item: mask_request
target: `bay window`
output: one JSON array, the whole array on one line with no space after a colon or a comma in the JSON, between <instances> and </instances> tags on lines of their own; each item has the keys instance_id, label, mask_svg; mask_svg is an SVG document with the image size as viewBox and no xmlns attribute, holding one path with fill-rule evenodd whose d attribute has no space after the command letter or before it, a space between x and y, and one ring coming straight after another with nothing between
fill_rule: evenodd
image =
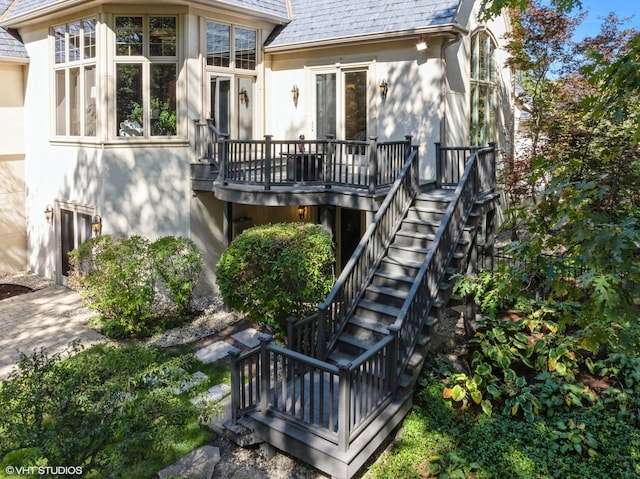
<instances>
[{"instance_id":1,"label":"bay window","mask_svg":"<svg viewBox=\"0 0 640 479\"><path fill-rule=\"evenodd\" d=\"M177 68L177 16L115 16L116 86L116 100L117 136L140 136L144 137L173 136L177 135L176 94Z\"/></svg>"},{"instance_id":2,"label":"bay window","mask_svg":"<svg viewBox=\"0 0 640 479\"><path fill-rule=\"evenodd\" d=\"M96 135L97 116L96 111L96 19L83 19L77 21L53 27L54 46L55 124L55 136L79 137L81 136L92 137Z\"/></svg>"}]
</instances>

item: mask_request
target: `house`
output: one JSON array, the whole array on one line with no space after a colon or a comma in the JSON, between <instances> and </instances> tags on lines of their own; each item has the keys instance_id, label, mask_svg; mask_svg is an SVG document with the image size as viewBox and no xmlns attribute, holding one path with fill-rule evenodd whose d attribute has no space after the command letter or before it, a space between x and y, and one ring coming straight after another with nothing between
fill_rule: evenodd
<instances>
[{"instance_id":1,"label":"house","mask_svg":"<svg viewBox=\"0 0 640 479\"><path fill-rule=\"evenodd\" d=\"M340 277L315 317L291 324L288 349L273 344L265 337L259 349L233 359L233 421L228 430L235 435L249 421L258 440L302 458L335 477L352 477L411 407L412 391L432 330L451 295L450 274L474 267L478 236L490 249L496 206L495 161L512 149L513 76L506 65L503 34L510 27L503 16L484 24L478 23L479 0L312 1L308 0L172 0L139 1L17 0L1 2L0 26L20 38L28 60L20 70L24 76L23 122L12 125L24 158L27 268L65 284L69 251L94 234L180 235L191 238L204 252L207 266L200 288L215 290L215 263L228 242L247 226L280 221L312 221L334 232Z\"/></svg>"},{"instance_id":2,"label":"house","mask_svg":"<svg viewBox=\"0 0 640 479\"><path fill-rule=\"evenodd\" d=\"M62 283L66 279L67 252L92 234L91 220L99 216L103 234L178 235L192 238L207 254L205 285L215 289L215 264L230 235L248 225L298 219L297 203L246 195L228 195L233 202L223 201L212 191L192 190L190 164L195 162L196 119L216 118L217 125L233 139L298 139L301 134L309 141L332 133L338 139L403 140L406 134L419 146L421 179L435 176L435 143L454 145L497 143L499 151L507 150L511 125L511 73L505 66L502 34L508 26L502 18L481 26L476 19L479 2L464 0L316 2L302 0L156 1L152 3L4 0L0 19L5 39L9 30L18 55L1 56L3 85L12 85L1 92L15 101L24 96L24 108L3 108L2 148L24 156L24 178L26 182L26 267ZM380 201L367 203L351 201L330 209L340 263L345 263ZM319 221L318 205L305 203L307 221ZM50 206L54 213L48 220L43 212Z\"/></svg>"}]
</instances>

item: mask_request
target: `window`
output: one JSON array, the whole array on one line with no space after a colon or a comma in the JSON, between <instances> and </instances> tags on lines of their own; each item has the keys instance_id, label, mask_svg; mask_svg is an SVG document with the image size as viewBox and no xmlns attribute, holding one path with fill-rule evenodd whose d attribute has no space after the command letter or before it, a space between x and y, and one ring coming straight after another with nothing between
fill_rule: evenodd
<instances>
[{"instance_id":1,"label":"window","mask_svg":"<svg viewBox=\"0 0 640 479\"><path fill-rule=\"evenodd\" d=\"M78 21L57 26L53 28L54 45L55 118L55 135L60 136L70 136L75 137L84 136L91 137L96 135L97 116L96 111L96 19L83 19Z\"/></svg>"},{"instance_id":2,"label":"window","mask_svg":"<svg viewBox=\"0 0 640 479\"><path fill-rule=\"evenodd\" d=\"M491 141L495 141L495 137L496 77L496 72L494 56L495 46L492 39L485 31L474 34L471 40L471 54L470 75L471 79L470 90L470 140L472 145L484 145Z\"/></svg>"},{"instance_id":3,"label":"window","mask_svg":"<svg viewBox=\"0 0 640 479\"><path fill-rule=\"evenodd\" d=\"M255 30L238 27L232 27L229 25L208 21L206 27L206 57L207 65L221 67L233 67L237 69L250 70L255 70L256 66L257 38L257 34ZM232 53L231 47L232 43L234 48Z\"/></svg>"},{"instance_id":4,"label":"window","mask_svg":"<svg viewBox=\"0 0 640 479\"><path fill-rule=\"evenodd\" d=\"M173 136L177 134L176 95L177 67L177 17L173 16L119 16L115 17L116 83L116 100L117 136Z\"/></svg>"}]
</instances>

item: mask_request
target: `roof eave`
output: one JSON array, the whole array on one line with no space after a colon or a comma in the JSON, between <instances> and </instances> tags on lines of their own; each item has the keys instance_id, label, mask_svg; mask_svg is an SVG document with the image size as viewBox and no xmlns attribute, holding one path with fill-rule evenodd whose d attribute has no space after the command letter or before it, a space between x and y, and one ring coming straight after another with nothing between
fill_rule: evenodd
<instances>
[{"instance_id":1,"label":"roof eave","mask_svg":"<svg viewBox=\"0 0 640 479\"><path fill-rule=\"evenodd\" d=\"M9 63L14 64L19 64L26 65L30 63L30 58L26 57L22 57L6 56L0 55L0 64L4 63L5 64Z\"/></svg>"},{"instance_id":2,"label":"roof eave","mask_svg":"<svg viewBox=\"0 0 640 479\"><path fill-rule=\"evenodd\" d=\"M468 30L456 23L449 23L447 24L437 25L414 29L368 34L345 36L322 40L290 43L286 44L271 46L265 46L265 53L274 53L324 48L348 43L350 45L369 43L380 43L393 41L410 36L437 36L450 35L455 36L468 34Z\"/></svg>"},{"instance_id":3,"label":"roof eave","mask_svg":"<svg viewBox=\"0 0 640 479\"><path fill-rule=\"evenodd\" d=\"M92 1L82 0L67 0L63 2L56 3L19 15L5 19L1 22L4 27L11 28L16 28L35 21L39 21L42 17L71 8L85 8L94 4L99 4L100 2L96 0ZM228 10L237 13L247 14L249 12L257 16L259 15L262 19L277 24L282 25L290 22L290 18L271 13L243 8L220 0L218 4ZM198 4L211 7L212 5L211 1L200 0L193 2Z\"/></svg>"}]
</instances>

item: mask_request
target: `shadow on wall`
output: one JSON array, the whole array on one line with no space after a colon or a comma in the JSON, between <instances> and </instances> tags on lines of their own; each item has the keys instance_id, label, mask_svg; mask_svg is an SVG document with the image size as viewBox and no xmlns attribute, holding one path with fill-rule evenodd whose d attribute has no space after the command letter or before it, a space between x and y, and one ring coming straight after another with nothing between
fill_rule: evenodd
<instances>
[{"instance_id":1,"label":"shadow on wall","mask_svg":"<svg viewBox=\"0 0 640 479\"><path fill-rule=\"evenodd\" d=\"M27 245L26 222L26 193L24 177L24 158L14 158L4 159L0 158L0 202L3 206L0 210L0 273L23 271L27 269Z\"/></svg>"}]
</instances>

